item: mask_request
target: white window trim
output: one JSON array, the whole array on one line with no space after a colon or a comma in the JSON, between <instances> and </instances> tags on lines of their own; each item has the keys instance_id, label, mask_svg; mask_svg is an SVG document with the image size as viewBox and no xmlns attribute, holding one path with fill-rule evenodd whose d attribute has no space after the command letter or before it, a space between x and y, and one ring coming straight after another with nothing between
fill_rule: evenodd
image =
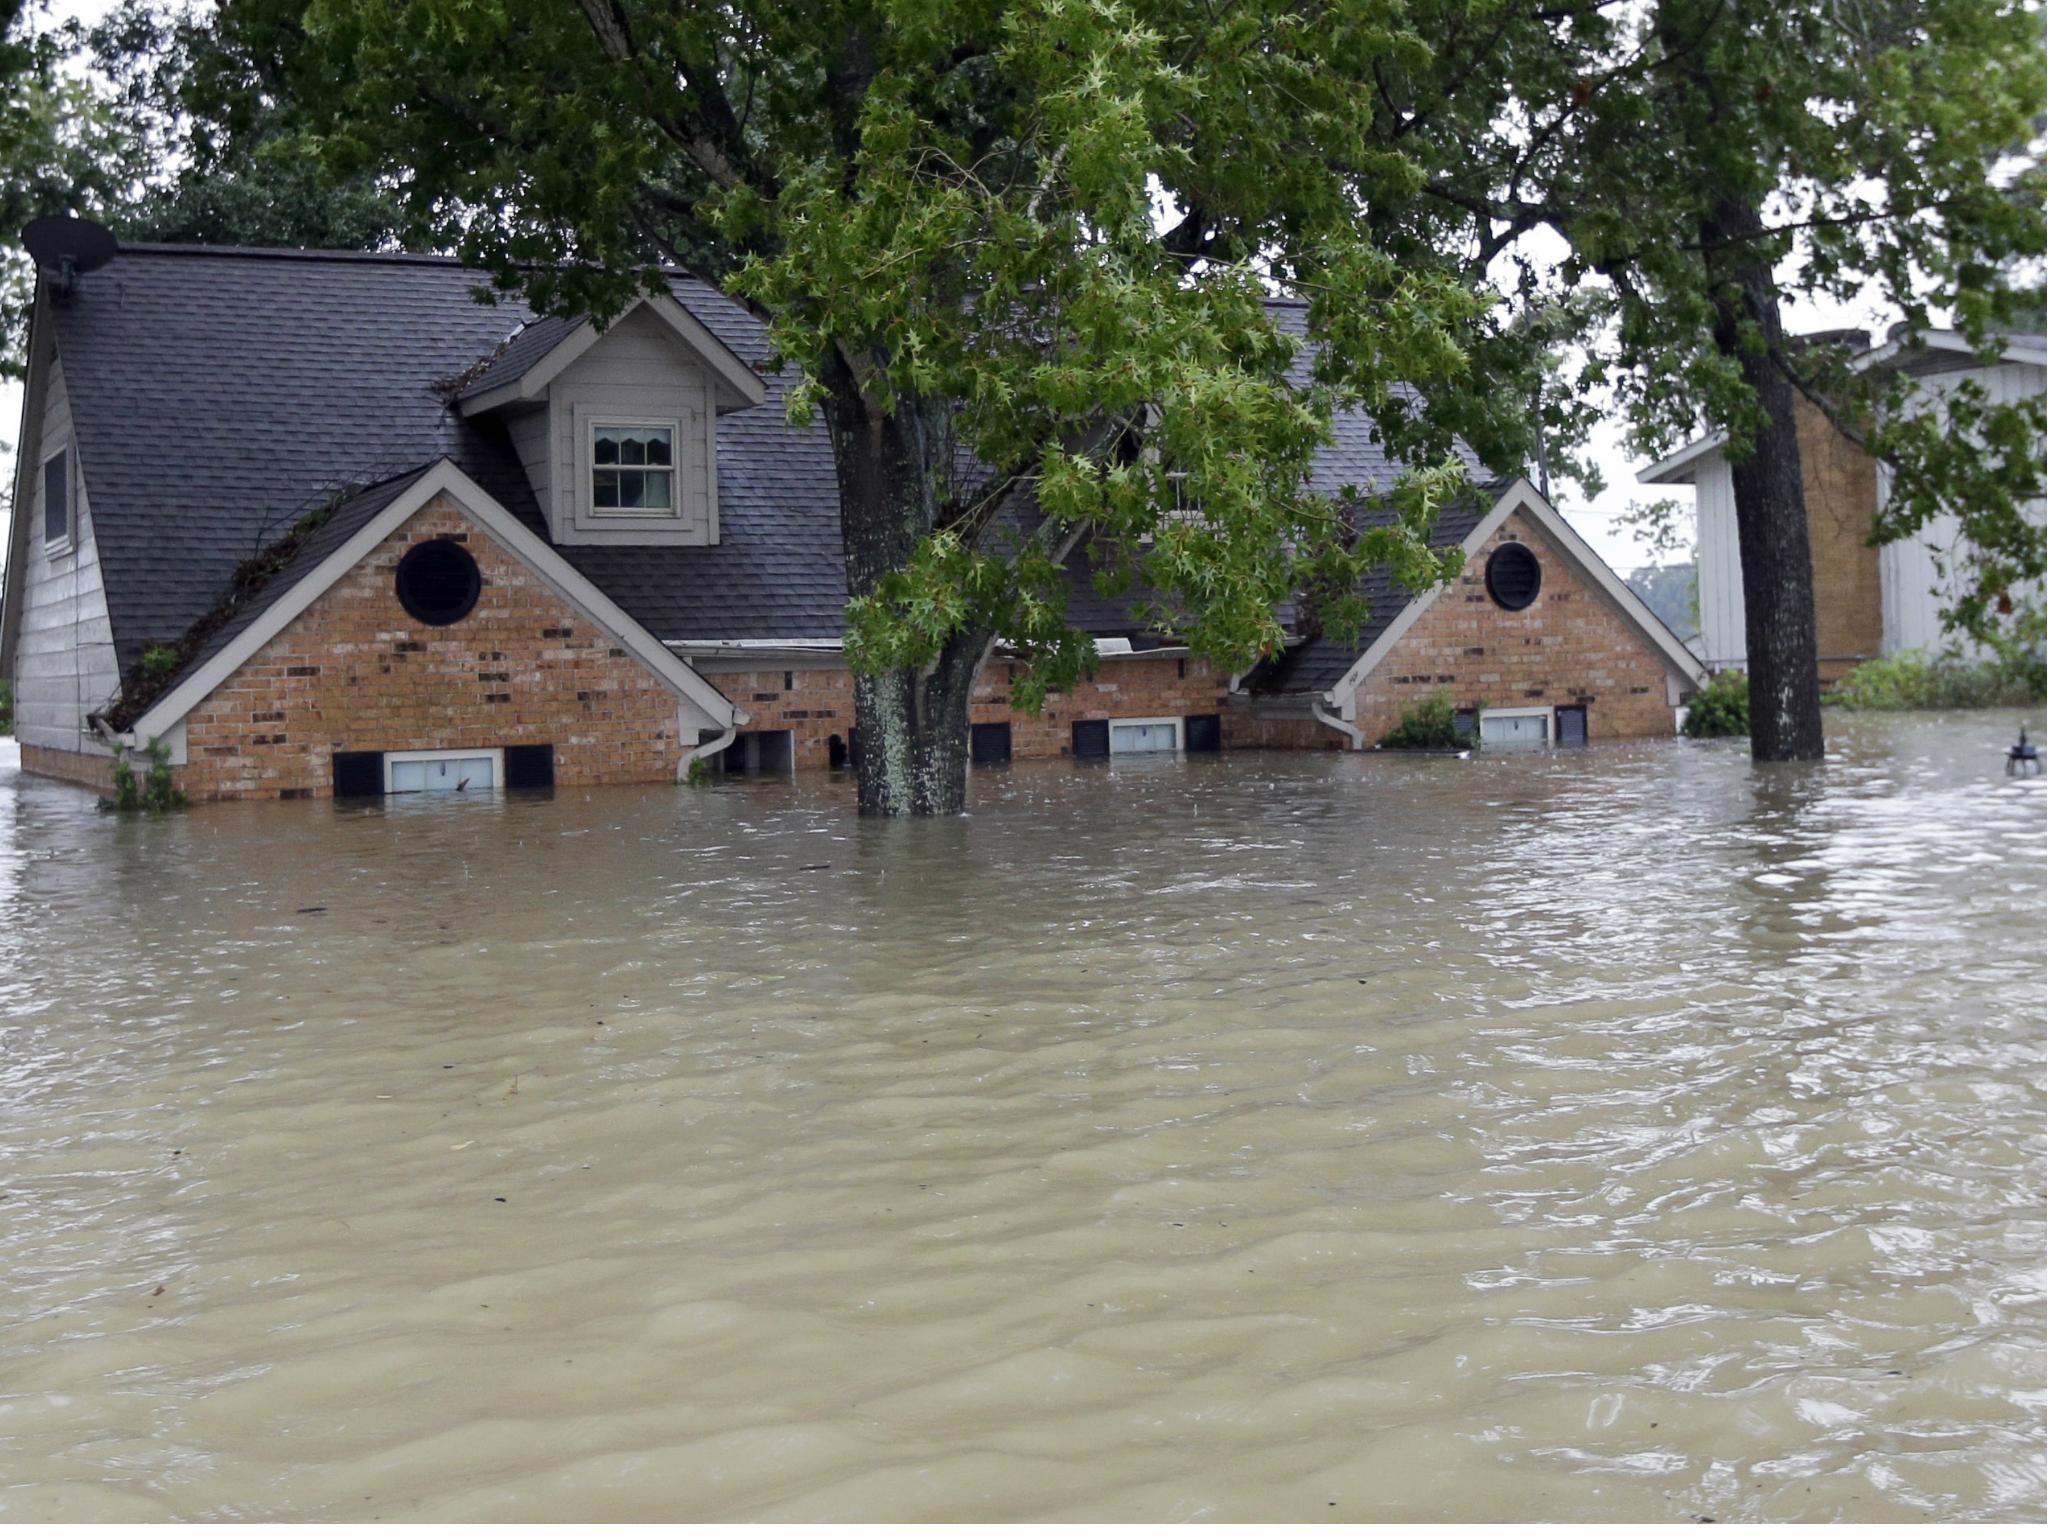
<instances>
[{"instance_id":1,"label":"white window trim","mask_svg":"<svg viewBox=\"0 0 2048 1536\"><path fill-rule=\"evenodd\" d=\"M682 459L685 446L681 418L646 418L592 414L587 419L584 441L587 470L580 493L588 510L587 515L595 523L678 522L682 516ZM671 499L667 508L600 508L595 501L595 475L600 471L595 456L595 438L604 429L631 431L665 429L670 432L671 462L667 467Z\"/></svg>"},{"instance_id":2,"label":"white window trim","mask_svg":"<svg viewBox=\"0 0 2048 1536\"><path fill-rule=\"evenodd\" d=\"M1556 730L1553 707L1548 706L1490 708L1479 710L1476 723L1478 745L1483 749L1485 744L1484 725L1486 720L1496 718L1527 717L1540 717L1544 723L1544 745L1551 748L1556 742Z\"/></svg>"},{"instance_id":3,"label":"white window trim","mask_svg":"<svg viewBox=\"0 0 2048 1536\"><path fill-rule=\"evenodd\" d=\"M1160 717L1131 717L1113 718L1109 720L1109 751L1111 757L1155 754L1118 753L1115 744L1115 731L1118 726L1171 726L1174 733L1173 752L1179 753L1185 750L1185 726L1182 717L1176 716Z\"/></svg>"},{"instance_id":4,"label":"white window trim","mask_svg":"<svg viewBox=\"0 0 2048 1536\"><path fill-rule=\"evenodd\" d=\"M383 790L386 795L393 793L393 764L400 762L423 762L485 758L490 759L493 765L493 789L502 789L504 784L504 757L502 749L492 748L416 750L383 753Z\"/></svg>"},{"instance_id":5,"label":"white window trim","mask_svg":"<svg viewBox=\"0 0 2048 1536\"><path fill-rule=\"evenodd\" d=\"M79 518L78 497L78 477L72 443L68 440L42 456L38 466L38 479L36 483L37 511L45 529L47 525L47 508L45 504L48 465L56 458L65 455L66 524L64 536L55 540L43 537L42 548L45 555L54 557L70 553L76 548Z\"/></svg>"}]
</instances>

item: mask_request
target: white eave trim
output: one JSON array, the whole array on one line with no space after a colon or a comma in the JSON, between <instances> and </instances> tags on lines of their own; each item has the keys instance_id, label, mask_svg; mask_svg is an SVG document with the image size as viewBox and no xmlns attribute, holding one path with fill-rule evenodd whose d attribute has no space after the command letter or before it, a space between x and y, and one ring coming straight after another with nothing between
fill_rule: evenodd
<instances>
[{"instance_id":1,"label":"white eave trim","mask_svg":"<svg viewBox=\"0 0 2048 1536\"><path fill-rule=\"evenodd\" d=\"M1692 484L1700 461L1724 448L1728 437L1725 432L1715 432L1696 440L1639 472L1638 482L1650 484Z\"/></svg>"},{"instance_id":2,"label":"white eave trim","mask_svg":"<svg viewBox=\"0 0 2048 1536\"><path fill-rule=\"evenodd\" d=\"M1514 512L1523 511L1598 590L1605 594L1658 649L1670 667L1697 685L1705 681L1706 668L1646 606L1526 478L1513 482L1463 542L1462 551L1467 564ZM1330 704L1348 711L1361 684L1428 609L1454 583L1446 583L1411 600L1337 684L1322 697Z\"/></svg>"},{"instance_id":3,"label":"white eave trim","mask_svg":"<svg viewBox=\"0 0 2048 1536\"><path fill-rule=\"evenodd\" d=\"M445 458L425 470L417 480L295 584L223 648L140 716L129 734L137 743L164 735L409 518L437 496L446 494L493 538L542 577L561 596L722 728L745 716L726 697L673 654L459 468Z\"/></svg>"},{"instance_id":4,"label":"white eave trim","mask_svg":"<svg viewBox=\"0 0 2048 1536\"><path fill-rule=\"evenodd\" d=\"M764 403L767 387L761 377L675 299L661 295L644 295L629 306L604 330L608 330L643 307L664 322L679 342L712 372L720 412ZM460 414L470 417L515 404L535 402L543 398L550 382L593 347L605 332L587 320L578 325L516 378L459 401Z\"/></svg>"}]
</instances>

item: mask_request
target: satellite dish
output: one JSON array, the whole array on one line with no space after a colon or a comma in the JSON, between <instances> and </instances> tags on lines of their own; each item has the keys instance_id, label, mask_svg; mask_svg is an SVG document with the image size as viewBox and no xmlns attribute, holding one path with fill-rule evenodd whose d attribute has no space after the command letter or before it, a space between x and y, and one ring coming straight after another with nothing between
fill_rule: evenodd
<instances>
[{"instance_id":1,"label":"satellite dish","mask_svg":"<svg viewBox=\"0 0 2048 1536\"><path fill-rule=\"evenodd\" d=\"M70 296L79 276L108 264L119 249L115 237L105 226L86 219L64 215L47 215L30 222L22 232L22 241L59 299Z\"/></svg>"}]
</instances>

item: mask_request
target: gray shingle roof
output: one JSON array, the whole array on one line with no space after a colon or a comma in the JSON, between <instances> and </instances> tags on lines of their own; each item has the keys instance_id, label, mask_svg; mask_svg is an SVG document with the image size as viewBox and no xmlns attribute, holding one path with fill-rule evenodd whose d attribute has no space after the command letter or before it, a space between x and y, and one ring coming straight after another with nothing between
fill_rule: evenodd
<instances>
[{"instance_id":1,"label":"gray shingle roof","mask_svg":"<svg viewBox=\"0 0 2048 1536\"><path fill-rule=\"evenodd\" d=\"M220 601L193 622L207 626L178 670L146 694L124 696L114 722L124 729L144 712L153 700L175 689L183 679L197 671L259 619L275 603L415 483L433 466L424 465L349 495L322 513L320 520L276 568L249 581L241 590Z\"/></svg>"},{"instance_id":2,"label":"gray shingle roof","mask_svg":"<svg viewBox=\"0 0 2048 1536\"><path fill-rule=\"evenodd\" d=\"M579 328L583 321L577 316L543 316L529 320L507 338L500 351L483 359L456 393L457 400L465 400L522 377L526 371Z\"/></svg>"},{"instance_id":3,"label":"gray shingle roof","mask_svg":"<svg viewBox=\"0 0 2048 1536\"><path fill-rule=\"evenodd\" d=\"M236 566L282 538L297 518L342 486L369 483L447 455L539 533L546 524L502 426L488 417L465 421L446 398L446 384L496 352L531 314L517 305L476 303L479 275L443 258L133 245L83 281L73 303L53 310L120 664L127 671L147 644L173 642L222 599ZM721 544L706 548L564 548L561 553L661 639L829 638L840 633L845 596L832 460L822 423L795 429L785 423L780 379L769 377L767 402L719 419ZM743 360L768 351L761 324L705 284L678 278L675 297ZM540 322L519 332L536 346L563 322Z\"/></svg>"},{"instance_id":4,"label":"gray shingle roof","mask_svg":"<svg viewBox=\"0 0 2048 1536\"><path fill-rule=\"evenodd\" d=\"M1323 634L1292 647L1284 656L1262 663L1246 676L1244 686L1254 694L1322 693L1335 685L1413 599L1383 567L1368 571L1359 585L1369 611L1363 630L1351 641ZM1506 482L1491 482L1439 510L1431 540L1432 547L1443 549L1460 546L1496 504L1506 488Z\"/></svg>"},{"instance_id":5,"label":"gray shingle roof","mask_svg":"<svg viewBox=\"0 0 2048 1536\"><path fill-rule=\"evenodd\" d=\"M223 600L237 565L281 539L300 515L344 487L379 482L447 455L544 538L546 523L502 425L488 415L465 420L450 401L522 371L581 321L535 317L516 302L479 303L480 275L439 257L130 245L52 314L71 402L120 665L128 671L147 644L172 642ZM841 634L846 596L833 462L823 421L793 428L784 417L785 376L763 371L767 400L718 418L720 544L707 547L559 547L563 556L662 641L830 639ZM707 284L678 276L674 297L739 357L757 366L770 350L762 324ZM1315 489L1386 484L1392 473L1364 415L1336 423L1337 444L1316 460ZM1096 599L1078 574L1076 618L1089 628L1129 631L1128 607ZM1281 304L1282 323L1299 326L1299 312Z\"/></svg>"}]
</instances>

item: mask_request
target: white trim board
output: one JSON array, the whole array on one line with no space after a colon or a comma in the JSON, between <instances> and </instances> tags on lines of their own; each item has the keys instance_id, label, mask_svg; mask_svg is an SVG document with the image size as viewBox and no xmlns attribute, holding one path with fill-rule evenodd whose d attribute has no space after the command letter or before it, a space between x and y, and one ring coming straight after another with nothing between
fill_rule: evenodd
<instances>
[{"instance_id":1,"label":"white trim board","mask_svg":"<svg viewBox=\"0 0 2048 1536\"><path fill-rule=\"evenodd\" d=\"M555 593L639 659L707 717L702 726L722 728L747 719L727 698L651 635L454 464L444 457L273 603L222 649L138 718L128 736L136 743L163 736L385 539L436 496L446 494L487 533L536 573Z\"/></svg>"},{"instance_id":2,"label":"white trim board","mask_svg":"<svg viewBox=\"0 0 2048 1536\"><path fill-rule=\"evenodd\" d=\"M761 377L675 299L662 295L642 295L602 329L586 319L530 365L522 375L460 401L459 409L465 417L543 398L550 382L595 345L602 335L643 307L663 322L679 342L708 368L717 387L721 411L762 404L766 397L765 384Z\"/></svg>"},{"instance_id":3,"label":"white trim board","mask_svg":"<svg viewBox=\"0 0 2048 1536\"><path fill-rule=\"evenodd\" d=\"M1703 665L1626 585L1526 478L1514 481L1461 545L1466 564L1517 510L1528 516L1584 579L1609 598L1661 653L1669 667L1698 685L1706 679ZM1359 688L1433 603L1456 583L1446 583L1412 599L1324 697L1350 717Z\"/></svg>"}]
</instances>

